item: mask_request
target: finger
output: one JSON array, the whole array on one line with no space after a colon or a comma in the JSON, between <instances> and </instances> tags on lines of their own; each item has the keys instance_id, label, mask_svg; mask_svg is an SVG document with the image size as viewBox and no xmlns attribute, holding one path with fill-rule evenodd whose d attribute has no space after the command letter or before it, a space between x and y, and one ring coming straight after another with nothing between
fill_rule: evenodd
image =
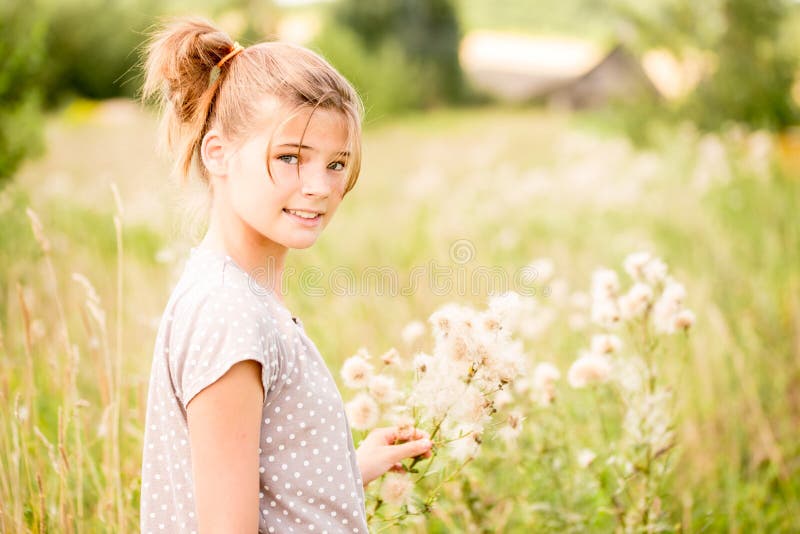
<instances>
[{"instance_id":1,"label":"finger","mask_svg":"<svg viewBox=\"0 0 800 534\"><path fill-rule=\"evenodd\" d=\"M397 462L400 460L425 454L430 451L432 444L429 439L420 439L389 447L389 454L393 463Z\"/></svg>"},{"instance_id":2,"label":"finger","mask_svg":"<svg viewBox=\"0 0 800 534\"><path fill-rule=\"evenodd\" d=\"M401 463L395 463L389 470L389 471L396 472L405 472L405 469Z\"/></svg>"}]
</instances>

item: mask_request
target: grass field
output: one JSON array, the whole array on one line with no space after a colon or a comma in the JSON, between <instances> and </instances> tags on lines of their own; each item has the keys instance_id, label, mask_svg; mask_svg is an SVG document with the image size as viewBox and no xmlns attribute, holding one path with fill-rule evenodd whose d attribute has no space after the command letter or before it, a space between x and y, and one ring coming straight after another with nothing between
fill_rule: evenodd
<instances>
[{"instance_id":1,"label":"grass field","mask_svg":"<svg viewBox=\"0 0 800 534\"><path fill-rule=\"evenodd\" d=\"M416 268L434 263L458 270L490 267L509 274L535 258L552 258L561 289L586 291L593 268L602 265L618 269L627 254L643 249L661 257L687 289L687 302L698 318L678 358L658 363L677 400L676 461L658 492L669 530L692 532L787 532L800 530L800 247L800 180L789 140L737 130L706 137L687 125L662 131L652 149L639 150L592 115L569 115L519 107L440 111L384 122L366 131L364 171L318 245L290 256L289 303L334 370L362 346L379 353L395 345L408 357L399 332L411 320L424 320L443 302L484 303L489 287L477 285L445 294L423 283L403 295L337 291L338 273L387 268L406 286ZM126 532L138 529L138 488L146 389L157 322L191 240L182 229L186 202L167 178L167 166L152 156L154 120L131 103L77 104L48 122L48 155L26 167L0 195L0 450L0 532ZM512 454L490 440L460 481L445 490L427 531L606 531L618 528L602 488L571 498L564 479L580 488L577 467L540 471L535 432L546 424L529 414L524 436ZM565 373L591 330L556 322L545 335L525 341L531 362L550 360ZM572 421L562 439L599 446L596 426L576 423L591 415L597 399L571 394L566 384L558 384ZM454 244L470 247L469 261L454 264ZM459 508L446 503L463 498L469 481L473 506ZM324 274L312 287L298 275L313 268ZM36 212L43 228L37 242L27 210Z\"/></svg>"}]
</instances>

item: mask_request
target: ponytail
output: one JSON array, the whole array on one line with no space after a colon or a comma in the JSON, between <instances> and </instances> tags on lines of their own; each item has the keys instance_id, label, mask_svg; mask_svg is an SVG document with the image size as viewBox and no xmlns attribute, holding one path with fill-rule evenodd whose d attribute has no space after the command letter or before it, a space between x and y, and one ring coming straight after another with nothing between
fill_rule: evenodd
<instances>
[{"instance_id":1,"label":"ponytail","mask_svg":"<svg viewBox=\"0 0 800 534\"><path fill-rule=\"evenodd\" d=\"M198 17L177 20L153 35L147 49L143 95L145 99L155 97L162 107L162 118L158 145L175 156L175 168L184 179L188 176L198 154L200 143L208 128L209 116L223 76L223 72L235 53L241 50L228 35L208 21Z\"/></svg>"}]
</instances>

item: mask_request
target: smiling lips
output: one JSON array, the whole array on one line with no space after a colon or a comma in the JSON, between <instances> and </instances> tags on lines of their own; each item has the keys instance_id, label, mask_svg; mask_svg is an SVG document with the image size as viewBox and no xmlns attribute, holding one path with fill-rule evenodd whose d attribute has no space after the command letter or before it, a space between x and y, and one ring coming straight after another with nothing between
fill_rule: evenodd
<instances>
[{"instance_id":1,"label":"smiling lips","mask_svg":"<svg viewBox=\"0 0 800 534\"><path fill-rule=\"evenodd\" d=\"M314 226L322 219L322 212L303 210L297 210L285 208L283 211L292 216L297 221L307 226Z\"/></svg>"}]
</instances>

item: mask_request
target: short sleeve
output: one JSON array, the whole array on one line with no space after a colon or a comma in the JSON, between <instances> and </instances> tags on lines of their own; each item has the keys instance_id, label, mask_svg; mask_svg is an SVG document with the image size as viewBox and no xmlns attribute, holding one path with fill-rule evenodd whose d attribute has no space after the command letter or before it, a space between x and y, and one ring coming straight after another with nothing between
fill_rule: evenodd
<instances>
[{"instance_id":1,"label":"short sleeve","mask_svg":"<svg viewBox=\"0 0 800 534\"><path fill-rule=\"evenodd\" d=\"M265 405L278 368L277 334L272 322L264 316L264 308L249 295L238 295L233 288L219 287L208 291L193 303L186 303L183 310L176 310L176 334L170 356L177 395L184 409L195 395L219 379L236 363L247 360L253 360L261 363L261 377Z\"/></svg>"}]
</instances>

